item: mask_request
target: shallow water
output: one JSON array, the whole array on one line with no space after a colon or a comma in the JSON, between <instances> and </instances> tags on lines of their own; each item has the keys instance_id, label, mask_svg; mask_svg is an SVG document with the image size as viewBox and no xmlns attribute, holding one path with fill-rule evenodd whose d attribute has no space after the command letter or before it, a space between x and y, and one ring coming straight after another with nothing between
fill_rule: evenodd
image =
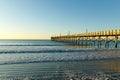
<instances>
[{"instance_id":1,"label":"shallow water","mask_svg":"<svg viewBox=\"0 0 120 80\"><path fill-rule=\"evenodd\" d=\"M119 74L120 68L120 63L119 65L120 59L113 59L111 60L101 60L95 61L97 60L87 61L83 61L67 62L48 62L34 63L18 64L12 64L0 65L0 79L3 80L9 80L7 79L14 80L32 80L32 79L35 80L37 79L42 80L67 80L74 79L83 80L89 78L93 80L99 78L99 77L103 79L108 78L120 79L120 72ZM85 79L82 79L83 78Z\"/></svg>"},{"instance_id":2,"label":"shallow water","mask_svg":"<svg viewBox=\"0 0 120 80\"><path fill-rule=\"evenodd\" d=\"M94 80L96 79L100 80L100 79L104 80L108 78L111 79L115 79L119 80L120 79L119 75L120 77L120 49L116 49L112 48L107 49L101 48L102 49L92 48L86 48L78 46L75 46L71 44L67 44L56 42L55 42L48 40L0 40L0 80L46 80L72 80L76 79L81 80L90 79Z\"/></svg>"}]
</instances>

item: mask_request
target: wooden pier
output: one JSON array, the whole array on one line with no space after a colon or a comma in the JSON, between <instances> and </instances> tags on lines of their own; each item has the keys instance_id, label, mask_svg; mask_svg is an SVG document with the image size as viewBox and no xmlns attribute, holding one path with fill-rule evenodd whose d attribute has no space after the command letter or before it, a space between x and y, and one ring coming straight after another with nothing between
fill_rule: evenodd
<instances>
[{"instance_id":1,"label":"wooden pier","mask_svg":"<svg viewBox=\"0 0 120 80\"><path fill-rule=\"evenodd\" d=\"M105 44L104 47L107 48L109 47L109 42L112 41L114 42L114 47L117 48L118 46L118 42L120 34L120 29L116 29L114 30L109 30L103 31L93 32L89 32L77 34L72 34L60 36L53 36L52 35L51 40L56 41L70 43L77 45L84 46L98 46L96 47L101 48L102 41L106 42L103 44Z\"/></svg>"}]
</instances>

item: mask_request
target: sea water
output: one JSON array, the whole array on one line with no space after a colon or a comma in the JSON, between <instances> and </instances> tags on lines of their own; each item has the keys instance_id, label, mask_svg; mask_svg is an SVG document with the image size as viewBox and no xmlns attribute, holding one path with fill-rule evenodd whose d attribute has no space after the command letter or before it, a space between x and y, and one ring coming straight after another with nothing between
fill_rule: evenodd
<instances>
[{"instance_id":1,"label":"sea water","mask_svg":"<svg viewBox=\"0 0 120 80\"><path fill-rule=\"evenodd\" d=\"M120 77L120 49L108 48L109 49L101 48L100 49L93 47L86 47L76 46L68 43L64 43L56 42L49 40L0 40L0 80L87 80L85 79L96 80L115 79L119 80L120 79L119 75Z\"/></svg>"}]
</instances>

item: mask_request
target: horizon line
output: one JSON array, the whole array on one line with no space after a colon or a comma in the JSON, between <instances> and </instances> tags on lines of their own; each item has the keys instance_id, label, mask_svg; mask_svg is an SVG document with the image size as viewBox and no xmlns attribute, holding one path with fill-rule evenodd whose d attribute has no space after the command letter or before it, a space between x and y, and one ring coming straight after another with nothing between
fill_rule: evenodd
<instances>
[{"instance_id":1,"label":"horizon line","mask_svg":"<svg viewBox=\"0 0 120 80\"><path fill-rule=\"evenodd\" d=\"M51 40L49 39L0 39L1 40Z\"/></svg>"}]
</instances>

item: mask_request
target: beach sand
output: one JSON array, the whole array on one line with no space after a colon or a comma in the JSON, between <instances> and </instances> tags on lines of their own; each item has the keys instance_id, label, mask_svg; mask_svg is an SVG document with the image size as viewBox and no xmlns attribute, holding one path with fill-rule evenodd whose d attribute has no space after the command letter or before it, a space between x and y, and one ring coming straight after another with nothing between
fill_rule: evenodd
<instances>
[{"instance_id":1,"label":"beach sand","mask_svg":"<svg viewBox=\"0 0 120 80\"><path fill-rule=\"evenodd\" d=\"M40 79L45 80L120 80L120 59L110 59L108 60L99 60L83 61L67 62L44 62L36 63L20 64L13 64L1 65L0 68L0 80L32 80L37 80L35 79L42 80Z\"/></svg>"}]
</instances>

